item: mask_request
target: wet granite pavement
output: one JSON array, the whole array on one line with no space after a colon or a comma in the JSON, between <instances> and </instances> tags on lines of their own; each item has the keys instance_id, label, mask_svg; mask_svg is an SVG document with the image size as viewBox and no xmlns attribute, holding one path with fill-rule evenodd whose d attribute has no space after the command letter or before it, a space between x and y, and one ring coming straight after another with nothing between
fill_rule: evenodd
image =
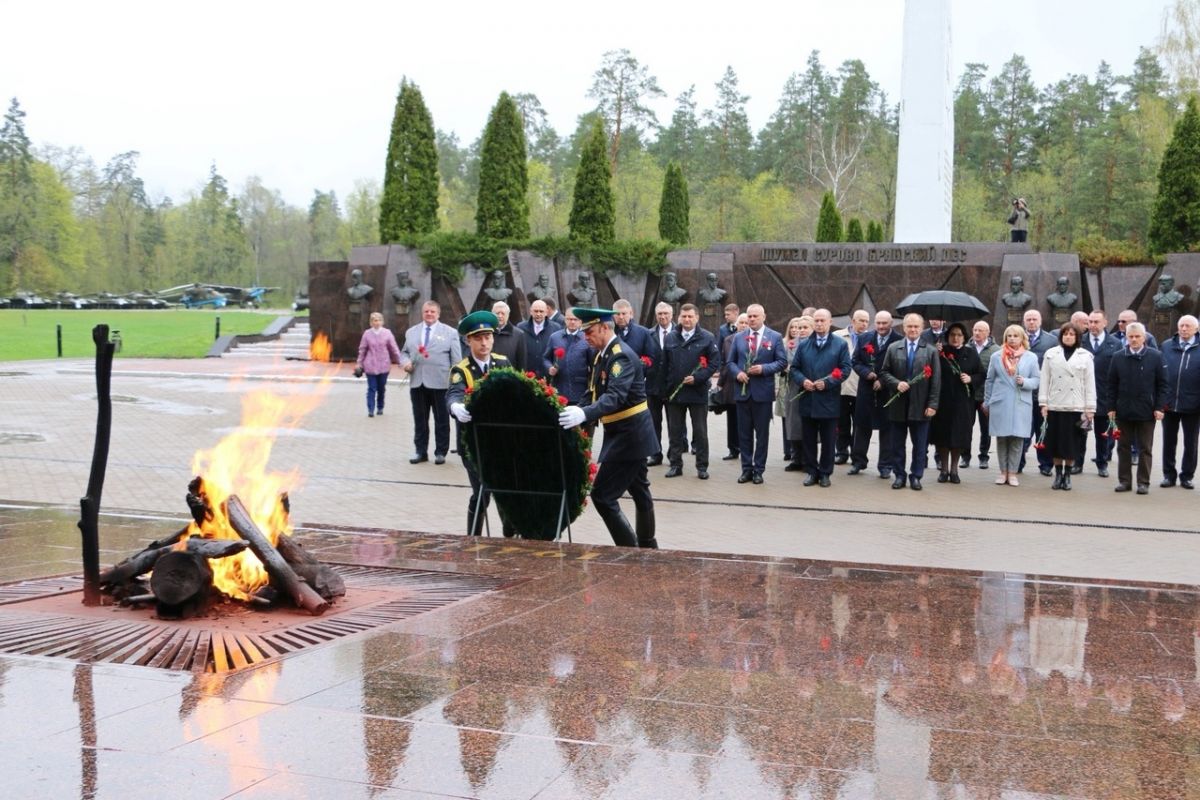
<instances>
[{"instance_id":1,"label":"wet granite pavement","mask_svg":"<svg viewBox=\"0 0 1200 800\"><path fill-rule=\"evenodd\" d=\"M505 587L383 627L229 674L195 674L0 652L0 765L9 797L339 798L915 798L1190 798L1200 796L1200 606L1194 586L673 551L645 551L330 527L298 533L308 548L325 561L495 576L507 580ZM78 571L78 537L73 509L0 506L0 574L3 582ZM107 563L176 526L178 518L104 516L101 559Z\"/></svg>"}]
</instances>

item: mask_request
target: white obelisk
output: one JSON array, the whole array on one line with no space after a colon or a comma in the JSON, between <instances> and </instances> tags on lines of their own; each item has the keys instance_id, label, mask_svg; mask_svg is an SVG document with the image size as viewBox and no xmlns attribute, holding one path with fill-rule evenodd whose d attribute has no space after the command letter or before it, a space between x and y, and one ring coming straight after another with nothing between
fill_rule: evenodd
<instances>
[{"instance_id":1,"label":"white obelisk","mask_svg":"<svg viewBox=\"0 0 1200 800\"><path fill-rule=\"evenodd\" d=\"M894 241L900 243L939 243L951 241L954 138L950 0L906 0L904 16L901 95L899 115L899 140Z\"/></svg>"}]
</instances>

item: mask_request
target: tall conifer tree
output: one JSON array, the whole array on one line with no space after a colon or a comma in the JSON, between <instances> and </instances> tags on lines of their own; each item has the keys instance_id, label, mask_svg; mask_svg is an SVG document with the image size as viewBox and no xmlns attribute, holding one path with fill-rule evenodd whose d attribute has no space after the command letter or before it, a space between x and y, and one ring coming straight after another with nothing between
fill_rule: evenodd
<instances>
[{"instance_id":1,"label":"tall conifer tree","mask_svg":"<svg viewBox=\"0 0 1200 800\"><path fill-rule=\"evenodd\" d=\"M404 79L401 83L395 107L385 168L383 192L380 204L380 235L383 243L395 242L405 235L429 233L438 229L438 200L437 147L432 119L417 85Z\"/></svg>"},{"instance_id":2,"label":"tall conifer tree","mask_svg":"<svg viewBox=\"0 0 1200 800\"><path fill-rule=\"evenodd\" d=\"M1186 110L1175 126L1173 136L1164 153L1158 172L1158 189L1149 231L1149 244L1154 253L1183 252L1200 242L1200 108L1194 95L1188 100Z\"/></svg>"},{"instance_id":3,"label":"tall conifer tree","mask_svg":"<svg viewBox=\"0 0 1200 800\"><path fill-rule=\"evenodd\" d=\"M822 198L815 238L815 242L843 242L843 233L840 213L838 212L832 192L826 191Z\"/></svg>"},{"instance_id":4,"label":"tall conifer tree","mask_svg":"<svg viewBox=\"0 0 1200 800\"><path fill-rule=\"evenodd\" d=\"M524 239L530 236L529 213L527 194L528 185L526 143L523 121L515 103L506 92L502 92L490 115L483 137L480 159L479 189L476 210L476 230L478 234L499 239Z\"/></svg>"},{"instance_id":5,"label":"tall conifer tree","mask_svg":"<svg viewBox=\"0 0 1200 800\"><path fill-rule=\"evenodd\" d=\"M860 220L856 217L853 217L847 222L845 240L847 242L864 242L865 238L864 231Z\"/></svg>"},{"instance_id":6,"label":"tall conifer tree","mask_svg":"<svg viewBox=\"0 0 1200 800\"><path fill-rule=\"evenodd\" d=\"M689 202L687 184L680 166L673 161L668 164L664 177L659 213L659 235L663 240L679 245L686 245L690 239Z\"/></svg>"},{"instance_id":7,"label":"tall conifer tree","mask_svg":"<svg viewBox=\"0 0 1200 800\"><path fill-rule=\"evenodd\" d=\"M597 117L582 151L574 191L573 200L568 222L571 238L597 243L610 242L615 238L615 208L611 185L611 173L606 149L607 140L602 121Z\"/></svg>"}]
</instances>

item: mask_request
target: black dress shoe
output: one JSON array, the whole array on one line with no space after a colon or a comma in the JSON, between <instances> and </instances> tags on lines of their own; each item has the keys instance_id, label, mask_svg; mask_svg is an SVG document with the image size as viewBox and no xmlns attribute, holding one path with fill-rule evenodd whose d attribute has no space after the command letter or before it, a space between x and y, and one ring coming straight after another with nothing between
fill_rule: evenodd
<instances>
[{"instance_id":1,"label":"black dress shoe","mask_svg":"<svg viewBox=\"0 0 1200 800\"><path fill-rule=\"evenodd\" d=\"M682 475L682 468L679 466L671 466L666 472L664 477L669 478L678 477Z\"/></svg>"},{"instance_id":2,"label":"black dress shoe","mask_svg":"<svg viewBox=\"0 0 1200 800\"><path fill-rule=\"evenodd\" d=\"M937 478L937 482L943 484L949 482L949 473L942 471Z\"/></svg>"},{"instance_id":3,"label":"black dress shoe","mask_svg":"<svg viewBox=\"0 0 1200 800\"><path fill-rule=\"evenodd\" d=\"M663 457L660 453L659 455L652 456L647 459L647 466L657 466L663 464Z\"/></svg>"},{"instance_id":4,"label":"black dress shoe","mask_svg":"<svg viewBox=\"0 0 1200 800\"><path fill-rule=\"evenodd\" d=\"M752 477L752 483L756 485L760 485L764 483L763 474L755 472Z\"/></svg>"},{"instance_id":5,"label":"black dress shoe","mask_svg":"<svg viewBox=\"0 0 1200 800\"><path fill-rule=\"evenodd\" d=\"M893 476L892 470L888 469L882 469L879 474L879 478L884 479L891 479Z\"/></svg>"},{"instance_id":6,"label":"black dress shoe","mask_svg":"<svg viewBox=\"0 0 1200 800\"><path fill-rule=\"evenodd\" d=\"M913 476L909 479L911 489L919 491L922 490L921 479L917 477Z\"/></svg>"},{"instance_id":7,"label":"black dress shoe","mask_svg":"<svg viewBox=\"0 0 1200 800\"><path fill-rule=\"evenodd\" d=\"M847 475L857 475L863 472L863 468L857 465L853 465L848 471Z\"/></svg>"},{"instance_id":8,"label":"black dress shoe","mask_svg":"<svg viewBox=\"0 0 1200 800\"><path fill-rule=\"evenodd\" d=\"M415 464L422 463L428 461L428 456L425 454L416 454L409 459L409 464Z\"/></svg>"},{"instance_id":9,"label":"black dress shoe","mask_svg":"<svg viewBox=\"0 0 1200 800\"><path fill-rule=\"evenodd\" d=\"M1064 474L1062 486L1062 490L1067 491L1071 490L1071 475L1069 471L1068 473Z\"/></svg>"},{"instance_id":10,"label":"black dress shoe","mask_svg":"<svg viewBox=\"0 0 1200 800\"><path fill-rule=\"evenodd\" d=\"M1185 478L1181 478L1179 482L1181 488L1188 490L1194 489L1194 485L1192 480Z\"/></svg>"},{"instance_id":11,"label":"black dress shoe","mask_svg":"<svg viewBox=\"0 0 1200 800\"><path fill-rule=\"evenodd\" d=\"M733 460L740 458L740 453L736 451L730 451L727 455L722 457L722 460L726 461Z\"/></svg>"},{"instance_id":12,"label":"black dress shoe","mask_svg":"<svg viewBox=\"0 0 1200 800\"><path fill-rule=\"evenodd\" d=\"M434 462L437 465L443 465L446 459L444 455L435 455Z\"/></svg>"},{"instance_id":13,"label":"black dress shoe","mask_svg":"<svg viewBox=\"0 0 1200 800\"><path fill-rule=\"evenodd\" d=\"M951 473L948 481L952 484L961 484L961 480L958 473Z\"/></svg>"},{"instance_id":14,"label":"black dress shoe","mask_svg":"<svg viewBox=\"0 0 1200 800\"><path fill-rule=\"evenodd\" d=\"M1063 481L1064 477L1062 473L1057 473L1051 488L1054 490L1061 490L1063 487Z\"/></svg>"},{"instance_id":15,"label":"black dress shoe","mask_svg":"<svg viewBox=\"0 0 1200 800\"><path fill-rule=\"evenodd\" d=\"M1053 473L1053 469L1046 467L1039 467L1039 471L1042 476L1047 477L1051 476Z\"/></svg>"},{"instance_id":16,"label":"black dress shoe","mask_svg":"<svg viewBox=\"0 0 1200 800\"><path fill-rule=\"evenodd\" d=\"M1148 494L1149 490L1149 486L1146 484L1139 484L1136 491L1137 495L1144 495Z\"/></svg>"},{"instance_id":17,"label":"black dress shoe","mask_svg":"<svg viewBox=\"0 0 1200 800\"><path fill-rule=\"evenodd\" d=\"M1077 475L1082 474L1083 470L1083 465L1073 465L1070 469L1070 474Z\"/></svg>"},{"instance_id":18,"label":"black dress shoe","mask_svg":"<svg viewBox=\"0 0 1200 800\"><path fill-rule=\"evenodd\" d=\"M819 479L819 485L824 488L827 488L831 486L831 479L827 475L822 475Z\"/></svg>"},{"instance_id":19,"label":"black dress shoe","mask_svg":"<svg viewBox=\"0 0 1200 800\"><path fill-rule=\"evenodd\" d=\"M1169 478L1165 478L1161 481L1160 486L1162 488L1170 488L1175 486L1176 482L1174 479Z\"/></svg>"},{"instance_id":20,"label":"black dress shoe","mask_svg":"<svg viewBox=\"0 0 1200 800\"><path fill-rule=\"evenodd\" d=\"M697 473L698 479L703 480L709 480L709 474L706 469L699 469Z\"/></svg>"},{"instance_id":21,"label":"black dress shoe","mask_svg":"<svg viewBox=\"0 0 1200 800\"><path fill-rule=\"evenodd\" d=\"M990 460L988 456L980 456L978 460L979 461L978 466L979 469L988 469Z\"/></svg>"},{"instance_id":22,"label":"black dress shoe","mask_svg":"<svg viewBox=\"0 0 1200 800\"><path fill-rule=\"evenodd\" d=\"M1114 491L1119 493L1122 492L1130 492L1132 487L1126 483L1119 483L1115 486Z\"/></svg>"},{"instance_id":23,"label":"black dress shoe","mask_svg":"<svg viewBox=\"0 0 1200 800\"><path fill-rule=\"evenodd\" d=\"M752 473L748 471L743 471L737 480L738 483L742 484L750 482L752 479Z\"/></svg>"},{"instance_id":24,"label":"black dress shoe","mask_svg":"<svg viewBox=\"0 0 1200 800\"><path fill-rule=\"evenodd\" d=\"M804 466L799 462L792 462L787 465L784 469L785 472L792 472L805 471Z\"/></svg>"},{"instance_id":25,"label":"black dress shoe","mask_svg":"<svg viewBox=\"0 0 1200 800\"><path fill-rule=\"evenodd\" d=\"M1099 477L1105 478L1109 477L1109 472L1106 466L1100 466L1097 473Z\"/></svg>"},{"instance_id":26,"label":"black dress shoe","mask_svg":"<svg viewBox=\"0 0 1200 800\"><path fill-rule=\"evenodd\" d=\"M849 460L849 455L835 455L834 463L838 465L842 465L846 464Z\"/></svg>"},{"instance_id":27,"label":"black dress shoe","mask_svg":"<svg viewBox=\"0 0 1200 800\"><path fill-rule=\"evenodd\" d=\"M892 489L904 489L906 485L906 479L902 476L896 476L891 486Z\"/></svg>"},{"instance_id":28,"label":"black dress shoe","mask_svg":"<svg viewBox=\"0 0 1200 800\"><path fill-rule=\"evenodd\" d=\"M809 487L818 484L818 479L816 475L809 474L807 478L804 480L803 484L805 487Z\"/></svg>"}]
</instances>

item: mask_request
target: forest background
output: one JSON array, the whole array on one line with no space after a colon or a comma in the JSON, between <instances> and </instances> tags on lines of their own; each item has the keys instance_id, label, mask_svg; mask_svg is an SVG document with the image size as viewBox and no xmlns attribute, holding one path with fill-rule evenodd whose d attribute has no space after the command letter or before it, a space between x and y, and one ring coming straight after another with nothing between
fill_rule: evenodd
<instances>
[{"instance_id":1,"label":"forest background","mask_svg":"<svg viewBox=\"0 0 1200 800\"><path fill-rule=\"evenodd\" d=\"M760 131L752 131L745 110L747 97L732 66L719 75L713 107L698 108L694 86L678 94L670 120L659 120L643 101L664 95L651 71L627 50L607 52L586 92L597 104L570 132L555 131L535 93L513 93L526 132L529 220L532 237L565 236L580 153L597 115L608 131L618 239L658 239L658 207L666 166L675 161L686 176L690 203L690 247L702 248L715 241L812 241L822 196L831 192L843 216L879 221L888 240L892 231L898 135L896 107L857 59L826 66L816 51L784 83L775 112ZM255 176L232 189L215 163L183 198L151 197L139 173L137 151L109 155L102 166L89 153L65 143L31 144L19 98L12 98L0 128L0 295L19 289L42 291L153 290L194 281L278 286L284 299L306 284L309 260L346 260L352 246L378 243L380 189L386 153L379 153L380 175L359 180L348 196L316 188L307 208L293 205ZM1026 197L1033 212L1030 239L1036 249L1080 252L1086 263L1144 263L1159 164L1185 100L1196 89L1196 47L1184 19L1174 40L1169 30L1156 48L1143 48L1129 70L1119 73L1102 61L1093 75L1069 75L1039 89L1020 54L995 69L968 63L955 89L955 173L952 236L955 241L998 241L1008 237L1005 220L1012 197ZM474 231L481 138L469 143L438 129L439 223L442 231Z\"/></svg>"}]
</instances>

